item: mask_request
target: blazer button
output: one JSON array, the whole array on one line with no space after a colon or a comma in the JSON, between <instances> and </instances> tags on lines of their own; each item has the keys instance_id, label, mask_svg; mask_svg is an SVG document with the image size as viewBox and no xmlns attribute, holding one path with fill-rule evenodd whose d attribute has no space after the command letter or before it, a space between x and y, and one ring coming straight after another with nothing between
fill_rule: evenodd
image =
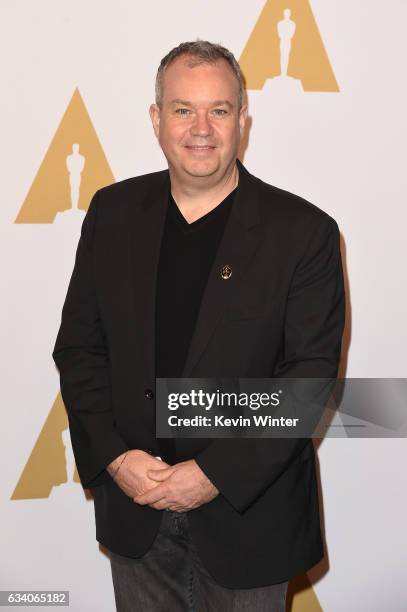
<instances>
[{"instance_id":1,"label":"blazer button","mask_svg":"<svg viewBox=\"0 0 407 612\"><path fill-rule=\"evenodd\" d=\"M146 398L147 399L152 400L154 396L154 394L152 390L150 389L145 389L144 394Z\"/></svg>"}]
</instances>

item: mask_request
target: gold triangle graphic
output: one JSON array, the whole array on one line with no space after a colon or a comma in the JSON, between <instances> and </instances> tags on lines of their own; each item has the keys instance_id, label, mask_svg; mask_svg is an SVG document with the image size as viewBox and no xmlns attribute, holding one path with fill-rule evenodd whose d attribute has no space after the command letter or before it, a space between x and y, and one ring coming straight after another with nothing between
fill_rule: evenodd
<instances>
[{"instance_id":1,"label":"gold triangle graphic","mask_svg":"<svg viewBox=\"0 0 407 612\"><path fill-rule=\"evenodd\" d=\"M114 177L78 88L76 88L25 199L14 223L52 223L57 213L72 208L71 197L70 177L67 165L67 157L72 154L74 144L79 145L79 153L84 161L84 166L80 176L79 199L77 204L78 208L86 211L92 196L96 190L115 181Z\"/></svg>"},{"instance_id":2,"label":"gold triangle graphic","mask_svg":"<svg viewBox=\"0 0 407 612\"><path fill-rule=\"evenodd\" d=\"M289 582L286 607L287 612L323 612L323 610L319 603L318 599L308 578L307 574L305 574L295 578Z\"/></svg>"},{"instance_id":3,"label":"gold triangle graphic","mask_svg":"<svg viewBox=\"0 0 407 612\"><path fill-rule=\"evenodd\" d=\"M59 393L44 424L21 475L19 480L11 497L12 500L21 499L48 498L53 487L67 482L65 450L61 433L68 427L68 420L61 394ZM74 481L80 483L79 477L75 466Z\"/></svg>"},{"instance_id":4,"label":"gold triangle graphic","mask_svg":"<svg viewBox=\"0 0 407 612\"><path fill-rule=\"evenodd\" d=\"M291 18L296 24L295 33L292 39L288 70L288 76L301 81L304 91L323 92L338 92L339 88L308 0L268 0L263 9L243 50L239 62L246 80L246 89L261 90L265 84L266 80L280 75L280 40L278 35L277 24L282 20L285 9L291 9Z\"/></svg>"}]
</instances>

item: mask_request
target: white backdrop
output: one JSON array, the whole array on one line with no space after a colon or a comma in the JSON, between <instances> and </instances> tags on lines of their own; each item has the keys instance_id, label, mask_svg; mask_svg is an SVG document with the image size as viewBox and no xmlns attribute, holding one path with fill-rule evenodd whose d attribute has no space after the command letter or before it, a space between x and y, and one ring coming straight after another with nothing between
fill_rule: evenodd
<instances>
[{"instance_id":1,"label":"white backdrop","mask_svg":"<svg viewBox=\"0 0 407 612\"><path fill-rule=\"evenodd\" d=\"M68 3L38 0L2 2L0 49L2 59L1 134L2 204L0 209L2 284L2 366L1 522L3 529L0 589L70 589L71 610L115 610L109 563L95 540L93 501L86 499L79 484L64 485L57 467L61 461L61 410L58 404L59 378L51 357L73 261L82 214L69 224L38 220L37 211L63 211L69 190L55 169L58 137L67 142L81 116L79 104L66 115L65 131L61 122L77 87L107 161L88 181L88 191L93 190L112 181L164 168L166 163L153 135L147 109L153 98L154 75L161 57L179 42L199 37L223 44L240 58L266 0L179 0L154 2L72 0ZM252 125L243 163L263 180L307 198L336 218L341 231L348 300L348 326L345 334L341 375L352 377L407 377L405 315L407 308L405 231L407 222L405 160L407 91L405 71L407 2L400 0L304 0L286 1L287 8L303 4L310 6L340 91L276 91L268 80L263 89L248 91ZM405 439L331 439L324 439L318 450L327 556L322 565L309 573L315 600L295 598L293 610L319 610L330 612L401 611L407 609L405 512L407 492ZM98 144L83 149L89 169Z\"/></svg>"}]
</instances>

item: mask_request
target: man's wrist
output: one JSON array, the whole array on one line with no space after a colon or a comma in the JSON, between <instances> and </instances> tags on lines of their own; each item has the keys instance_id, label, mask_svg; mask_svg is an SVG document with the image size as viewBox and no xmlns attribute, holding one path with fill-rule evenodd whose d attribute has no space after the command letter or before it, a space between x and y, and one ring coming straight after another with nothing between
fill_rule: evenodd
<instances>
[{"instance_id":1,"label":"man's wrist","mask_svg":"<svg viewBox=\"0 0 407 612\"><path fill-rule=\"evenodd\" d=\"M124 459L128 452L129 451L126 451L114 459L111 463L110 462L106 468L106 469L112 478L115 476L119 469Z\"/></svg>"}]
</instances>

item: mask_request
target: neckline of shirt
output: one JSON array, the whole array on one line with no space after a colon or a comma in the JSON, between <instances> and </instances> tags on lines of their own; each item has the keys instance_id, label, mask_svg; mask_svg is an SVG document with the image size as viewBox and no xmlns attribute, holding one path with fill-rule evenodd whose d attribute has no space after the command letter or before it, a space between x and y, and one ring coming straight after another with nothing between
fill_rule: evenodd
<instances>
[{"instance_id":1,"label":"neckline of shirt","mask_svg":"<svg viewBox=\"0 0 407 612\"><path fill-rule=\"evenodd\" d=\"M212 220L227 209L234 199L238 186L236 186L218 205L194 221L190 223L184 217L176 203L170 191L169 194L169 209L172 219L185 231L192 231L202 227Z\"/></svg>"}]
</instances>

